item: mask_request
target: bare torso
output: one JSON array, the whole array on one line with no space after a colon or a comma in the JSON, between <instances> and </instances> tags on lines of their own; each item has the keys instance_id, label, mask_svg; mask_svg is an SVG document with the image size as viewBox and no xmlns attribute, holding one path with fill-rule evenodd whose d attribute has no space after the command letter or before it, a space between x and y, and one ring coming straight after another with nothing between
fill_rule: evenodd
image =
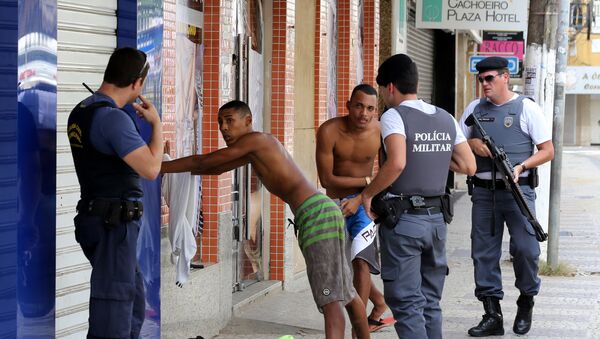
<instances>
[{"instance_id":1,"label":"bare torso","mask_svg":"<svg viewBox=\"0 0 600 339\"><path fill-rule=\"evenodd\" d=\"M380 130L378 122L374 122L366 130L359 132L349 130L344 122L343 118L339 118L332 122L327 131L328 137L334 138L335 142L333 150L333 174L337 176L345 176L359 178L363 178L368 176L372 176L374 161L380 146ZM363 189L358 187L348 188L332 188L327 189L327 195L333 198L343 198L353 194L360 193Z\"/></svg>"}]
</instances>

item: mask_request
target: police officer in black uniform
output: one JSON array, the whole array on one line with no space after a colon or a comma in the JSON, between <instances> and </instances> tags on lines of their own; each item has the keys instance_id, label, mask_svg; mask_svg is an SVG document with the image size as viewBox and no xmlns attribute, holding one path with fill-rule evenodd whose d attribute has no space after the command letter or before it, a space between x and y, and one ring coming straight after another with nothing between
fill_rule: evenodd
<instances>
[{"instance_id":1,"label":"police officer in black uniform","mask_svg":"<svg viewBox=\"0 0 600 339\"><path fill-rule=\"evenodd\" d=\"M142 192L140 177L152 180L159 175L163 150L161 121L155 107L140 95L149 67L145 53L132 48L122 48L116 50L111 56L104 74L104 80L99 90L76 106L68 118L68 135L75 167L81 190L81 199L77 206L77 214L74 220L76 238L92 267L89 312L89 323L88 338L138 338L144 318L145 304L142 276L137 266L136 246L143 206L141 202ZM139 116L145 119L152 127L151 142L147 145L141 137L133 119L122 107L132 103ZM139 96L141 104L133 103Z\"/></svg>"},{"instance_id":2,"label":"police officer in black uniform","mask_svg":"<svg viewBox=\"0 0 600 339\"><path fill-rule=\"evenodd\" d=\"M466 109L461 119L461 127L476 157L477 163L477 175L471 178L474 186L472 190L472 225L471 238L476 288L475 295L483 304L485 313L479 324L468 331L469 335L477 337L504 334L503 319L500 303L503 296L500 262L504 224L506 223L510 236L510 252L512 256L516 280L515 285L520 291L517 314L513 326L513 331L518 334L526 334L531 326L534 301L533 297L539 293L540 280L537 274L540 249L532 227L520 210L511 193L500 178L500 174L493 167L490 152L475 129L466 126L465 121L472 114L478 119L488 135L492 138L497 146L503 148L514 167L514 175L531 210L535 211L534 173L530 173L531 169L553 159L554 150L551 139L551 130L547 127L541 108L531 100L510 91L508 87L509 80L508 61L501 57L489 57L477 63L478 79L482 85L485 98L474 100ZM534 154L534 146L539 150Z\"/></svg>"},{"instance_id":3,"label":"police officer in black uniform","mask_svg":"<svg viewBox=\"0 0 600 339\"><path fill-rule=\"evenodd\" d=\"M470 174L475 173L475 160L454 118L444 110L417 99L417 85L418 81L417 66L407 55L399 54L387 59L379 68L376 80L384 103L390 108L381 116L381 131L384 142L384 160L377 175L357 198L373 218L378 217L384 219L379 227L382 265L381 274L384 284L384 297L396 320L395 329L400 338L442 338L442 319L440 301L445 277L448 271L445 249L446 229L442 203L449 168L455 171Z\"/></svg>"}]
</instances>

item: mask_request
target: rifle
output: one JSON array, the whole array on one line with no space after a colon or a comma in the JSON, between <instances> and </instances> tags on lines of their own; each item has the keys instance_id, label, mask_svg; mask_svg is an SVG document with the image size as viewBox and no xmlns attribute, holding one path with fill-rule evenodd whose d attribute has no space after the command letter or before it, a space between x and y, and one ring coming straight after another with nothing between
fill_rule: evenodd
<instances>
[{"instance_id":1,"label":"rifle","mask_svg":"<svg viewBox=\"0 0 600 339\"><path fill-rule=\"evenodd\" d=\"M514 182L513 167L504 150L496 146L492 138L486 133L479 120L475 118L474 114L472 114L464 121L467 126L475 126L481 135L484 142L492 154L492 159L502 175L502 179L507 187L510 187L510 190L522 213L525 216L532 226L535 232L536 239L540 242L546 241L548 236L545 232L527 204L519 185Z\"/></svg>"}]
</instances>

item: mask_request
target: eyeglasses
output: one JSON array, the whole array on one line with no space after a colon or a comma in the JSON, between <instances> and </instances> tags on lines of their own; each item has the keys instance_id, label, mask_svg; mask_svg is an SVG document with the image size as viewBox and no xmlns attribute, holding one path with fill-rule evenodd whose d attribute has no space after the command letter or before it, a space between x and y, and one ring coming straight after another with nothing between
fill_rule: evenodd
<instances>
[{"instance_id":1,"label":"eyeglasses","mask_svg":"<svg viewBox=\"0 0 600 339\"><path fill-rule=\"evenodd\" d=\"M497 73L499 74L492 75L488 75L484 77L479 76L477 77L479 82L482 83L485 81L485 82L489 83L493 81L496 76L500 76L504 73Z\"/></svg>"},{"instance_id":2,"label":"eyeglasses","mask_svg":"<svg viewBox=\"0 0 600 339\"><path fill-rule=\"evenodd\" d=\"M146 73L150 66L148 60L146 60L144 64L136 78L140 78L144 76L144 73Z\"/></svg>"}]
</instances>

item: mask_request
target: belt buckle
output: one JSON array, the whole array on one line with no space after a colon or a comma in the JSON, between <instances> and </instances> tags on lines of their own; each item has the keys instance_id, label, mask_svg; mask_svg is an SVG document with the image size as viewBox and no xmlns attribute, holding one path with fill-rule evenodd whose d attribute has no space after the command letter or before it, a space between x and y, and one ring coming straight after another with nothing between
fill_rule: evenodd
<instances>
[{"instance_id":1,"label":"belt buckle","mask_svg":"<svg viewBox=\"0 0 600 339\"><path fill-rule=\"evenodd\" d=\"M426 206L424 197L420 196L411 196L410 199L411 204L413 207L414 208Z\"/></svg>"}]
</instances>

